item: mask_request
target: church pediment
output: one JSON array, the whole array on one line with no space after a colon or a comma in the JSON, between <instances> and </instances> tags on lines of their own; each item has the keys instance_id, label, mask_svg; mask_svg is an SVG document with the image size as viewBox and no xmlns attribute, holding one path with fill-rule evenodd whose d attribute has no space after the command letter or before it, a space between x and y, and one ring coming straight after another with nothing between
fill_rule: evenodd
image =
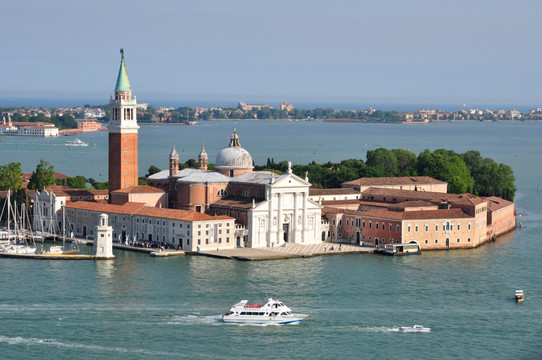
<instances>
[{"instance_id":1,"label":"church pediment","mask_svg":"<svg viewBox=\"0 0 542 360\"><path fill-rule=\"evenodd\" d=\"M303 187L310 187L311 185L309 182L305 181L298 176L292 173L293 174L285 174L278 177L276 179L275 183L271 184L273 188L280 188Z\"/></svg>"}]
</instances>

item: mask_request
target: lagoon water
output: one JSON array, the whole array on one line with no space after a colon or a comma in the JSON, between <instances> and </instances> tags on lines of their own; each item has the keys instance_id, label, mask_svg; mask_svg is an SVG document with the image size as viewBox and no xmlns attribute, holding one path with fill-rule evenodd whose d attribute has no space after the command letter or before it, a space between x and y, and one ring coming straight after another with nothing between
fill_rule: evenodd
<instances>
[{"instance_id":1,"label":"lagoon water","mask_svg":"<svg viewBox=\"0 0 542 360\"><path fill-rule=\"evenodd\" d=\"M173 142L182 160L197 157L203 140L211 163L236 127L242 144L252 155L257 164L264 164L268 158L299 163L337 161L348 158L365 158L365 151L380 147L408 149L417 154L425 149L447 148L457 151L478 150L484 156L512 166L517 179L516 205L522 227L501 237L495 242L473 250L426 252L420 256L394 258L371 255L347 255L260 262L242 262L193 256L166 258L152 258L144 254L115 251L115 261L44 261L0 259L0 357L6 359L45 358L68 359L78 358L95 359L113 358L146 359L198 358L209 359L249 359L257 357L272 359L413 359L538 359L542 358L542 275L539 264L542 253L540 242L542 211L542 123L448 123L424 125L337 124L317 122L204 122L194 126L141 126L139 140L140 175L144 175L151 164L165 169ZM49 161L57 171L72 175L81 175L105 182L107 175L107 133L81 134L81 140L92 143L86 148L64 147L65 138L46 139L7 137L0 138L0 163L20 161L25 171L32 171L41 158ZM295 311L311 314L306 321L298 325L264 327L227 325L215 319L241 298L264 303L266 294L282 300ZM396 328L416 324L432 328L430 333L400 333ZM515 289L525 289L526 301L517 305L513 299Z\"/></svg>"}]
</instances>

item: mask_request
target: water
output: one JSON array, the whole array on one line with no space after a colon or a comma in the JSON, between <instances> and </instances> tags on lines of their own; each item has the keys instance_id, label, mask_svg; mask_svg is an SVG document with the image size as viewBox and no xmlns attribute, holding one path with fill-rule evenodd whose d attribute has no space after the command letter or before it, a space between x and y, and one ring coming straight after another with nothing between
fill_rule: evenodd
<instances>
[{"instance_id":1,"label":"water","mask_svg":"<svg viewBox=\"0 0 542 360\"><path fill-rule=\"evenodd\" d=\"M371 255L348 255L261 262L243 262L191 256L168 258L152 258L144 254L115 251L115 261L43 261L0 259L0 355L6 359L37 358L90 358L168 359L177 358L227 359L269 358L354 359L457 359L541 359L542 274L539 269L541 221L542 167L542 123L467 123L414 126L368 124L336 124L309 122L227 122L201 124L197 126L142 126L140 133L140 173L144 174L151 163L165 169L171 145L175 142L182 161L196 157L204 139L211 162L226 143L233 127L237 127L242 144L253 156L257 164L264 164L267 157L299 163L337 161L347 158L365 158L366 150L380 147L409 149L417 154L425 149L447 148L462 152L472 149L480 151L483 156L511 165L516 173L518 190L516 202L522 228L499 238L497 242L472 250L427 252L419 256L394 258ZM73 175L79 174L105 180L107 133L81 135L81 140L92 142L88 148L68 148L63 145L65 139L0 138L0 162L21 161L25 170L31 171L42 157L52 163L58 171ZM267 294L282 300L297 312L310 314L308 320L298 325L278 326L240 326L220 323L215 319L241 298L262 302ZM432 328L430 333L399 333L396 328L416 324ZM514 290L525 289L526 299L522 305L513 301Z\"/></svg>"}]
</instances>

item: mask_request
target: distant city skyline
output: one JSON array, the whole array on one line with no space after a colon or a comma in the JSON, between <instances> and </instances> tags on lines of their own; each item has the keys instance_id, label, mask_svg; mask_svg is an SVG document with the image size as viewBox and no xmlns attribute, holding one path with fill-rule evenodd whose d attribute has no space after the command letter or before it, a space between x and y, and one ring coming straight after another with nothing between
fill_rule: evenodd
<instances>
[{"instance_id":1,"label":"distant city skyline","mask_svg":"<svg viewBox=\"0 0 542 360\"><path fill-rule=\"evenodd\" d=\"M509 106L542 104L542 47L538 44L542 31L537 19L542 9L542 2L533 0L505 1L461 0L443 3L429 0L390 0L385 2L342 0L332 2L303 0L260 2L211 0L203 2L163 0L159 1L74 2L66 0L48 2L31 1L2 3L3 27L2 43L5 51L0 59L0 106L13 106L8 99L34 98L103 100L99 103L106 104L113 90L120 57L119 49L124 48L132 89L140 102L167 101L180 103L211 102L230 104L238 101L276 103L373 104L481 104Z\"/></svg>"}]
</instances>

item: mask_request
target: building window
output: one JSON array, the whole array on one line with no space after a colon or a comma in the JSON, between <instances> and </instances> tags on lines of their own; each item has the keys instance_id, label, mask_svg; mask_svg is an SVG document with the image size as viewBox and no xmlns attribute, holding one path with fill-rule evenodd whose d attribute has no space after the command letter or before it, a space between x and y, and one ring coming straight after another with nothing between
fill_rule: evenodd
<instances>
[{"instance_id":1,"label":"building window","mask_svg":"<svg viewBox=\"0 0 542 360\"><path fill-rule=\"evenodd\" d=\"M396 232L400 232L400 226L398 223L396 227Z\"/></svg>"},{"instance_id":2,"label":"building window","mask_svg":"<svg viewBox=\"0 0 542 360\"><path fill-rule=\"evenodd\" d=\"M393 226L390 222L389 226L389 230L390 232L393 231Z\"/></svg>"},{"instance_id":3,"label":"building window","mask_svg":"<svg viewBox=\"0 0 542 360\"><path fill-rule=\"evenodd\" d=\"M435 244L438 244L438 239L435 239Z\"/></svg>"},{"instance_id":4,"label":"building window","mask_svg":"<svg viewBox=\"0 0 542 360\"><path fill-rule=\"evenodd\" d=\"M460 224L457 224L457 230L460 231Z\"/></svg>"},{"instance_id":5,"label":"building window","mask_svg":"<svg viewBox=\"0 0 542 360\"><path fill-rule=\"evenodd\" d=\"M415 232L418 232L419 228L418 229L418 225L415 225Z\"/></svg>"},{"instance_id":6,"label":"building window","mask_svg":"<svg viewBox=\"0 0 542 360\"><path fill-rule=\"evenodd\" d=\"M377 222L375 222L375 228L378 229L379 229L379 223Z\"/></svg>"},{"instance_id":7,"label":"building window","mask_svg":"<svg viewBox=\"0 0 542 360\"><path fill-rule=\"evenodd\" d=\"M468 242L470 243L471 242L471 238L468 238L467 241Z\"/></svg>"},{"instance_id":8,"label":"building window","mask_svg":"<svg viewBox=\"0 0 542 360\"><path fill-rule=\"evenodd\" d=\"M407 227L407 232L410 232L411 230L411 228L409 224Z\"/></svg>"},{"instance_id":9,"label":"building window","mask_svg":"<svg viewBox=\"0 0 542 360\"><path fill-rule=\"evenodd\" d=\"M425 243L426 244L428 244L428 240L426 238Z\"/></svg>"},{"instance_id":10,"label":"building window","mask_svg":"<svg viewBox=\"0 0 542 360\"><path fill-rule=\"evenodd\" d=\"M369 228L372 228L372 223L373 222L369 221Z\"/></svg>"},{"instance_id":11,"label":"building window","mask_svg":"<svg viewBox=\"0 0 542 360\"><path fill-rule=\"evenodd\" d=\"M461 242L460 241L460 238L457 238L457 243Z\"/></svg>"},{"instance_id":12,"label":"building window","mask_svg":"<svg viewBox=\"0 0 542 360\"><path fill-rule=\"evenodd\" d=\"M471 225L469 222L467 227L469 231L470 229L471 231Z\"/></svg>"},{"instance_id":13,"label":"building window","mask_svg":"<svg viewBox=\"0 0 542 360\"><path fill-rule=\"evenodd\" d=\"M429 227L426 223L425 228L425 232L428 232Z\"/></svg>"},{"instance_id":14,"label":"building window","mask_svg":"<svg viewBox=\"0 0 542 360\"><path fill-rule=\"evenodd\" d=\"M438 224L436 224L435 227L435 231L438 231Z\"/></svg>"}]
</instances>

